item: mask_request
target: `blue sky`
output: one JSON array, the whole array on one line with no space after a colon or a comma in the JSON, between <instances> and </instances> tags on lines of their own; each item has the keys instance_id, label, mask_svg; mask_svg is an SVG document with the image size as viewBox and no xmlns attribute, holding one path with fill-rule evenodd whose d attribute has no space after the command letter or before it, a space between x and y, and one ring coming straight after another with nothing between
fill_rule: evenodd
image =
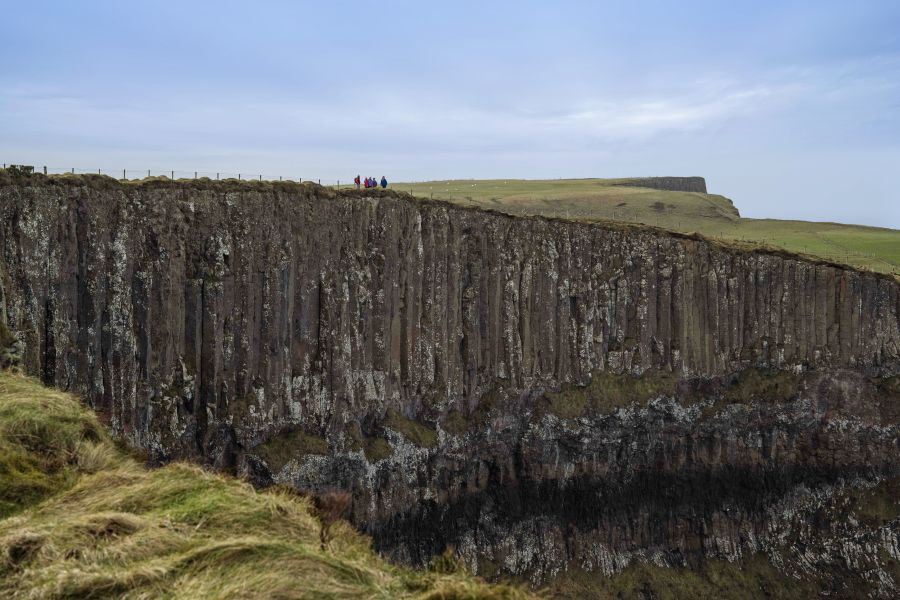
<instances>
[{"instance_id":1,"label":"blue sky","mask_svg":"<svg viewBox=\"0 0 900 600\"><path fill-rule=\"evenodd\" d=\"M265 2L30 2L0 0L0 162L83 168L242 172L346 180L361 171L393 179L607 177L642 175L705 175L711 191L731 197L745 216L843 221L900 228L900 1L615 2Z\"/></svg>"}]
</instances>

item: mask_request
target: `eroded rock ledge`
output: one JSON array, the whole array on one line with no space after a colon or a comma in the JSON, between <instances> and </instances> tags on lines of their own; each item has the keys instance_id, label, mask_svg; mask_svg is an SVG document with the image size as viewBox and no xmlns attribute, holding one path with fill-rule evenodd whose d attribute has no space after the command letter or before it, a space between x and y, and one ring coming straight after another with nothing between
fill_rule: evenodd
<instances>
[{"instance_id":1,"label":"eroded rock ledge","mask_svg":"<svg viewBox=\"0 0 900 600\"><path fill-rule=\"evenodd\" d=\"M539 581L574 568L614 573L636 560L690 566L711 558L735 560L761 553L784 572L825 578L833 593L865 584L876 595L897 591L897 511L848 525L842 498L896 497L900 286L891 278L778 253L752 252L646 228L515 217L384 193L337 193L312 185L218 182L121 184L102 177L47 178L37 175L0 181L0 279L10 333L24 344L23 366L49 383L78 393L110 419L111 426L158 460L193 458L249 475L261 483L280 481L311 489L343 487L354 490L354 518L387 554L417 563L450 544L480 573L513 573Z\"/></svg>"}]
</instances>

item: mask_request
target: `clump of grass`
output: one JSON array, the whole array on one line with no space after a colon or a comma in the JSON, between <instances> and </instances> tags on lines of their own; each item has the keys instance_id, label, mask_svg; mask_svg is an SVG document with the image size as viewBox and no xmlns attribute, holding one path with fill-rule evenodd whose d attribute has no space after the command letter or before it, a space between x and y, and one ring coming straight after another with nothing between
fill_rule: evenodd
<instances>
[{"instance_id":1,"label":"clump of grass","mask_svg":"<svg viewBox=\"0 0 900 600\"><path fill-rule=\"evenodd\" d=\"M548 410L563 418L577 418L589 415L609 413L621 407L627 407L634 403L643 403L660 396L671 396L675 394L678 381L677 375L671 372L649 371L640 376L597 371L592 374L591 381L585 386L570 385L565 387L560 391L546 394L549 404Z\"/></svg>"},{"instance_id":2,"label":"clump of grass","mask_svg":"<svg viewBox=\"0 0 900 600\"><path fill-rule=\"evenodd\" d=\"M48 390L35 381L19 375L0 373L0 451L4 467L0 492L19 490L0 524L0 598L70 598L105 597L132 598L449 598L521 599L533 597L530 592L515 586L491 586L460 571L437 573L407 569L388 564L371 551L370 540L339 519L347 505L338 499L315 507L312 500L278 487L261 492L244 482L180 462L150 471L118 449L91 413L66 394ZM36 486L23 484L35 478L44 482L35 493L23 492ZM8 469L11 455L28 467Z\"/></svg>"},{"instance_id":3,"label":"clump of grass","mask_svg":"<svg viewBox=\"0 0 900 600\"><path fill-rule=\"evenodd\" d=\"M85 471L114 462L114 458L98 448L108 441L102 428L94 415L73 402L69 396L48 390L21 376L7 374L0 377L0 518L6 517L72 485L80 471Z\"/></svg>"}]
</instances>

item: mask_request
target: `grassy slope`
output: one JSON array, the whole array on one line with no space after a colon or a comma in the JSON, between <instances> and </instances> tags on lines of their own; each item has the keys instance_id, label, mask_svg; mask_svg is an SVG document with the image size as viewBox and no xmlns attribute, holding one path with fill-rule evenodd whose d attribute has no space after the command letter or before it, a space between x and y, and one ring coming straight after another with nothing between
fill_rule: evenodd
<instances>
[{"instance_id":1,"label":"grassy slope","mask_svg":"<svg viewBox=\"0 0 900 600\"><path fill-rule=\"evenodd\" d=\"M19 598L107 597L146 598L527 598L529 593L508 586L490 586L463 573L444 570L415 571L390 565L371 552L369 540L342 521L333 526L326 549L320 547L320 526L307 500L285 491L259 492L244 482L181 463L149 471L113 444L93 414L68 395L48 389L23 376L0 373L0 597Z\"/></svg>"},{"instance_id":2,"label":"grassy slope","mask_svg":"<svg viewBox=\"0 0 900 600\"><path fill-rule=\"evenodd\" d=\"M843 224L740 218L729 200L719 195L655 190L612 185L618 180L579 179L575 180L462 180L393 185L395 189L411 192L420 197L449 200L467 205L477 205L514 214L538 214L582 220L617 220L643 223L683 232L697 232L712 238L749 241L882 272L900 272L900 231Z\"/></svg>"}]
</instances>

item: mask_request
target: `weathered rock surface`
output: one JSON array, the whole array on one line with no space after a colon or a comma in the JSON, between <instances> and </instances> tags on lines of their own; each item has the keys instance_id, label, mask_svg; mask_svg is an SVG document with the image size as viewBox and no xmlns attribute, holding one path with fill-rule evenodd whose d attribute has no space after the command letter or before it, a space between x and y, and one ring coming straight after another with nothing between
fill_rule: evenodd
<instances>
[{"instance_id":1,"label":"weathered rock surface","mask_svg":"<svg viewBox=\"0 0 900 600\"><path fill-rule=\"evenodd\" d=\"M575 568L614 574L634 561L692 567L712 558L734 561L761 553L788 576L816 578L831 595L890 595L900 590L897 502L900 347L900 285L891 278L775 253L748 252L655 230L514 217L381 192L340 194L311 185L217 182L120 184L106 178L47 178L38 175L0 180L0 294L10 331L24 344L23 366L49 383L79 393L121 433L156 459L193 458L246 474L261 483L279 481L314 490L341 487L354 491L353 519L374 536L378 548L399 559L420 563L449 544L480 574L509 573L540 581ZM871 496L878 510L859 500Z\"/></svg>"}]
</instances>

